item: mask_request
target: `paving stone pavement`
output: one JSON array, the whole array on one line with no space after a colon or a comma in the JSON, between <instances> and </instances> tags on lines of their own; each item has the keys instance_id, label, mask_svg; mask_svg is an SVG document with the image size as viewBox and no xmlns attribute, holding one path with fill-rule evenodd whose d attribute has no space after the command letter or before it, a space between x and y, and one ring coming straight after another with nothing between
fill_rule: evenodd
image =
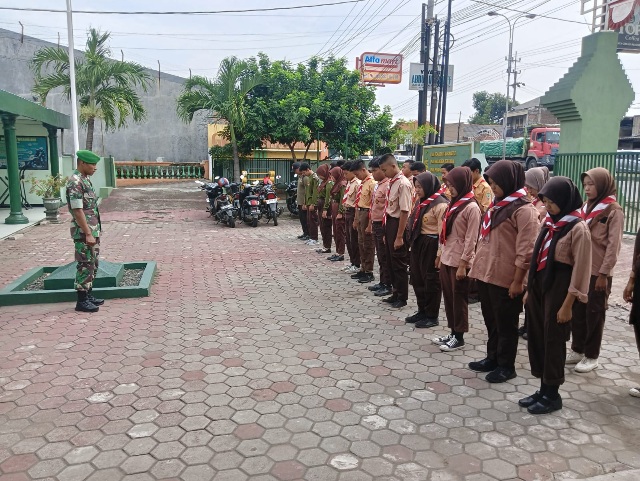
<instances>
[{"instance_id":1,"label":"paving stone pavement","mask_svg":"<svg viewBox=\"0 0 640 481\"><path fill-rule=\"evenodd\" d=\"M279 227L263 224L258 228L217 226L199 209L202 194L184 189L187 202L165 206L162 190L145 192L154 210L128 210L133 190L120 189L103 204L105 226L101 252L109 261L158 260L159 272L149 298L111 300L95 315L76 313L70 303L0 308L0 481L47 480L135 481L182 480L436 481L551 480L577 479L640 468L640 400L629 397L627 388L640 383L638 356L625 309L614 305L609 312L600 370L582 376L568 370L564 410L541 418L528 415L515 401L537 389L529 373L525 344L521 341L517 366L519 378L493 387L464 365L483 357L485 334L478 305L471 306L471 329L466 350L444 354L429 340L446 329L414 330L400 319L414 312L409 307L399 312L386 308L345 274L293 238L299 233L297 222L285 215ZM74 258L66 224L33 227L18 241L0 241L0 286L34 266L62 264Z\"/></svg>"}]
</instances>

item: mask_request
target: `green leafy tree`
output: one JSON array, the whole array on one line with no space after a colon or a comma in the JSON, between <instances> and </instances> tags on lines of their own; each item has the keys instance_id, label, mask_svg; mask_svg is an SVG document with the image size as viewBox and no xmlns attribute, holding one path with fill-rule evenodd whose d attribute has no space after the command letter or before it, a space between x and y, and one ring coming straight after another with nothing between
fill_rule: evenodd
<instances>
[{"instance_id":1,"label":"green leafy tree","mask_svg":"<svg viewBox=\"0 0 640 481\"><path fill-rule=\"evenodd\" d=\"M80 106L80 122L87 127L86 148L92 151L95 125L95 119L101 119L106 130L114 130L126 126L128 117L132 117L136 123L145 120L146 114L136 89L141 88L145 93L151 80L144 67L136 63L115 61L110 58L111 53L107 44L110 36L109 32L102 33L96 29L90 28L85 51L81 59L75 59L76 81L76 88ZM35 76L34 91L45 105L48 94L53 90L61 87L67 99L70 99L70 67L68 51L58 47L45 47L36 52L30 64Z\"/></svg>"},{"instance_id":2,"label":"green leafy tree","mask_svg":"<svg viewBox=\"0 0 640 481\"><path fill-rule=\"evenodd\" d=\"M227 122L228 135L232 146L234 173L234 181L240 181L240 163L238 147L238 140L246 126L247 98L252 90L263 82L259 73L251 72L246 61L240 60L235 57L226 57L220 64L217 78L213 81L201 76L194 76L186 82L183 91L177 99L177 112L182 121L191 122L195 113L201 110L208 110L214 121L223 120Z\"/></svg>"},{"instance_id":3,"label":"green leafy tree","mask_svg":"<svg viewBox=\"0 0 640 481\"><path fill-rule=\"evenodd\" d=\"M473 94L473 106L476 112L469 118L469 122L473 124L498 124L505 114L506 99L505 95L498 93L491 94L486 91L480 91ZM520 104L509 101L509 109Z\"/></svg>"},{"instance_id":4,"label":"green leafy tree","mask_svg":"<svg viewBox=\"0 0 640 481\"><path fill-rule=\"evenodd\" d=\"M401 119L400 118L393 127L391 138L391 143L395 151L400 145L404 145L406 150L410 150L412 155L416 155L417 147L425 144L427 136L431 133L437 133L436 129L428 124L418 127L415 121L412 122Z\"/></svg>"}]
</instances>

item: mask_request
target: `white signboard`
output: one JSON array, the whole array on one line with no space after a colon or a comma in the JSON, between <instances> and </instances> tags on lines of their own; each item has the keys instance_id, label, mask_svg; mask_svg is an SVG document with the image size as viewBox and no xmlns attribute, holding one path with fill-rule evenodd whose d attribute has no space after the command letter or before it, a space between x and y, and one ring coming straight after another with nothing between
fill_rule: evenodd
<instances>
[{"instance_id":1,"label":"white signboard","mask_svg":"<svg viewBox=\"0 0 640 481\"><path fill-rule=\"evenodd\" d=\"M424 71L422 63L410 63L409 86L409 90L422 90L424 83ZM453 86L454 66L449 64L446 78L447 84L447 92L453 92ZM427 79L428 85L428 89L431 90L433 86L433 72L429 70ZM440 82L444 81L444 77L440 74ZM441 68L439 65L438 72L440 72Z\"/></svg>"}]
</instances>

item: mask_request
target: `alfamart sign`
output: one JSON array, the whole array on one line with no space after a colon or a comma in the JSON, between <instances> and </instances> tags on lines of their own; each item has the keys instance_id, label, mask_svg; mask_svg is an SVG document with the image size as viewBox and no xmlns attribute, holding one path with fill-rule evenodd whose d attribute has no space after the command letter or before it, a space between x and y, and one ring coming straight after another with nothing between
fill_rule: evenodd
<instances>
[{"instance_id":1,"label":"alfamart sign","mask_svg":"<svg viewBox=\"0 0 640 481\"><path fill-rule=\"evenodd\" d=\"M366 52L356 59L356 67L361 73L361 78L363 82L371 83L394 84L399 84L402 80L402 63L403 57L399 54L394 54L374 52Z\"/></svg>"}]
</instances>

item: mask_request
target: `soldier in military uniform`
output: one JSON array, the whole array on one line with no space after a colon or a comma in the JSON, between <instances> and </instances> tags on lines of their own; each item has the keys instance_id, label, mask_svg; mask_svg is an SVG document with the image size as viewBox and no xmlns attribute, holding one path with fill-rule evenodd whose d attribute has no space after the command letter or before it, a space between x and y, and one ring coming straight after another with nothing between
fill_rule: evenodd
<instances>
[{"instance_id":1,"label":"soldier in military uniform","mask_svg":"<svg viewBox=\"0 0 640 481\"><path fill-rule=\"evenodd\" d=\"M89 177L95 173L100 157L90 151L82 150L77 152L77 169L69 179L66 188L66 194L67 204L72 217L71 235L75 246L75 259L77 263L77 269L74 286L77 292L77 302L75 310L82 312L97 312L105 300L95 298L92 294L92 284L98 268L98 261L101 227L100 216L98 208L98 197L95 192Z\"/></svg>"}]
</instances>

